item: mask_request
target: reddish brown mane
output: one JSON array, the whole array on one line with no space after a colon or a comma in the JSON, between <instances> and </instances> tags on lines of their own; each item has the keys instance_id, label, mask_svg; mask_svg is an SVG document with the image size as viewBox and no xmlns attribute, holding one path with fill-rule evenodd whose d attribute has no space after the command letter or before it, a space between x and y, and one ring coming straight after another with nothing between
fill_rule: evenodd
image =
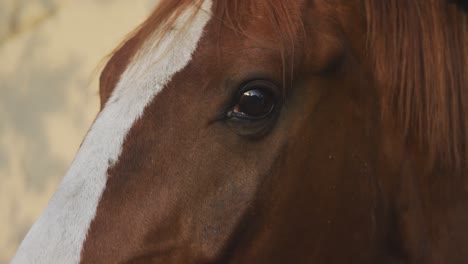
<instances>
[{"instance_id":1,"label":"reddish brown mane","mask_svg":"<svg viewBox=\"0 0 468 264\"><path fill-rule=\"evenodd\" d=\"M222 24L229 26L240 34L246 35L252 39L256 38L243 28L243 20L257 13L256 9L264 10L262 13L270 23L274 30L279 43L275 43L271 48L279 48L278 52L280 53L283 61L283 67L288 67L292 72L293 63L292 59L293 57L295 44L297 40L296 31L297 27L302 27L301 15L293 13L290 7L291 3L282 0L268 1L256 1L252 3L240 0L223 0L215 2L214 10L218 10L220 12L213 12L221 14L219 17L213 17ZM202 1L198 0L188 0L166 1L163 0L150 18L140 28L155 29L151 27L145 27L145 25L158 25L163 24L162 35L168 31L176 18L184 9L190 5L200 6ZM252 14L244 14L241 16L238 15L242 5L251 5ZM284 75L288 71L284 68Z\"/></svg>"},{"instance_id":2,"label":"reddish brown mane","mask_svg":"<svg viewBox=\"0 0 468 264\"><path fill-rule=\"evenodd\" d=\"M467 59L466 46L468 41L466 15L455 5L446 0L420 1L397 0L393 1L365 0L366 14L368 22L368 51L372 61L381 96L383 120L396 116L401 127L405 131L407 140L417 140L423 151L428 152L432 163L437 162L448 168L464 169L467 158L467 137L468 129L466 120L468 111L468 95L466 89L468 75L466 71Z\"/></svg>"}]
</instances>

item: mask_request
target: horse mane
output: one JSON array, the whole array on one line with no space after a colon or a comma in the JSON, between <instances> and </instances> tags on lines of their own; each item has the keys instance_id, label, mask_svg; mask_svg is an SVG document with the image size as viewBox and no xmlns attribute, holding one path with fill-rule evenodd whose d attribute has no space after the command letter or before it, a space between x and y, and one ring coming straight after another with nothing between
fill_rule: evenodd
<instances>
[{"instance_id":1,"label":"horse mane","mask_svg":"<svg viewBox=\"0 0 468 264\"><path fill-rule=\"evenodd\" d=\"M369 56L372 60L375 77L380 93L383 119L396 118L404 133L406 141L415 141L428 156L431 166L435 165L444 169L459 171L466 168L468 141L468 124L466 120L468 112L468 93L467 50L468 38L467 17L460 6L448 0L395 0L391 1L365 0Z\"/></svg>"},{"instance_id":2,"label":"horse mane","mask_svg":"<svg viewBox=\"0 0 468 264\"><path fill-rule=\"evenodd\" d=\"M461 170L467 166L468 144L468 124L466 120L468 112L468 92L465 88L468 83L466 67L468 61L466 46L468 42L467 17L460 5L450 0L395 0L391 1L371 0L363 0L365 9L365 17L367 21L367 53L378 89L383 120L395 120L407 143L418 145L423 152L427 153L430 166L436 165L451 170ZM256 4L268 9L266 14L278 36L279 43L283 43L280 51L284 63L294 40L297 37L294 32L301 23L300 14L291 14L284 0L257 0ZM179 14L190 6L201 7L203 0L161 0L156 10L128 39L140 43L158 27L162 25L161 36L168 32ZM214 2L215 8L221 9L222 16L216 18L238 30L243 31L236 12L241 4L246 4L241 0L221 0Z\"/></svg>"}]
</instances>

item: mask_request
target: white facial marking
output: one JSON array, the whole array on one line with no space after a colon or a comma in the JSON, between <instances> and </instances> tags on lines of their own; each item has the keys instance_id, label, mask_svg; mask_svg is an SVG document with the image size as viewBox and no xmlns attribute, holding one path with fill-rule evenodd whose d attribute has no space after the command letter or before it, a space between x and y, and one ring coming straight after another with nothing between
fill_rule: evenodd
<instances>
[{"instance_id":1,"label":"white facial marking","mask_svg":"<svg viewBox=\"0 0 468 264\"><path fill-rule=\"evenodd\" d=\"M96 214L97 207L105 188L108 175L109 161L113 164L118 160L122 150L122 146L127 134L137 119L141 117L145 108L152 100L167 84L176 72L181 70L189 63L201 37L205 26L211 17L210 12L204 12L211 10L212 0L205 0L200 11L193 16L194 8L187 8L176 21L175 29L167 34L158 43L158 31L147 40L125 71L108 102L88 133L70 168L49 203L46 209L23 240L12 263L34 263L38 264L63 263L71 264L79 263L81 251L90 225Z\"/></svg>"}]
</instances>

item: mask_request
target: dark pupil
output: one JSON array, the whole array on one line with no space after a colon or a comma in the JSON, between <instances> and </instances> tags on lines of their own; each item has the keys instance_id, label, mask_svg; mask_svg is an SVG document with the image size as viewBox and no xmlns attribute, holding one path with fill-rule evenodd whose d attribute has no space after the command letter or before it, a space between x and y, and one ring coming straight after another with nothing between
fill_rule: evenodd
<instances>
[{"instance_id":1,"label":"dark pupil","mask_svg":"<svg viewBox=\"0 0 468 264\"><path fill-rule=\"evenodd\" d=\"M244 92L240 98L235 110L246 115L254 117L259 117L263 116L267 114L273 109L274 103L272 97L268 92L257 89L252 89Z\"/></svg>"}]
</instances>

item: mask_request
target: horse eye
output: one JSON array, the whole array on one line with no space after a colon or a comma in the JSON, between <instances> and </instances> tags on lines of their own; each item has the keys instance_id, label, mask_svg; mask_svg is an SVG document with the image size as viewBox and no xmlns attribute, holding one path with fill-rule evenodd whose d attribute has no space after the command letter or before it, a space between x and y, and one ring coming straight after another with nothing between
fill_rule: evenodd
<instances>
[{"instance_id":1,"label":"horse eye","mask_svg":"<svg viewBox=\"0 0 468 264\"><path fill-rule=\"evenodd\" d=\"M255 81L250 83L243 87L243 91L237 98L232 109L231 114L234 118L235 117L252 120L264 118L272 112L275 106L275 98L270 89L273 84L269 82L265 81Z\"/></svg>"}]
</instances>

